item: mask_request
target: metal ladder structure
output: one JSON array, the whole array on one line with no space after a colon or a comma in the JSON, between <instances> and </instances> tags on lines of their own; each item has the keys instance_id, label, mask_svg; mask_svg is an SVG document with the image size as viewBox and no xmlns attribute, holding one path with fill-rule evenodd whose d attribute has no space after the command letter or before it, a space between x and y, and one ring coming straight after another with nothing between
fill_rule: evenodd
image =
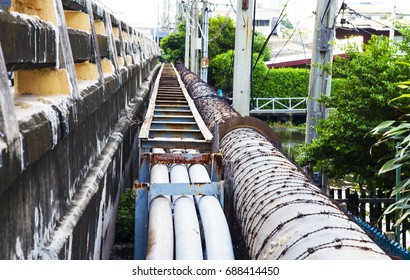
<instances>
[{"instance_id":1,"label":"metal ladder structure","mask_svg":"<svg viewBox=\"0 0 410 280\"><path fill-rule=\"evenodd\" d=\"M210 152L213 137L200 116L191 98L185 88L173 65L169 64L165 64L161 69L152 94L146 116L140 132L141 150L144 151L154 148L195 149L206 152Z\"/></svg>"},{"instance_id":2,"label":"metal ladder structure","mask_svg":"<svg viewBox=\"0 0 410 280\"><path fill-rule=\"evenodd\" d=\"M222 179L223 161L222 155L217 153L211 153L213 137L200 116L179 75L172 64L164 64L159 73L150 100L149 106L139 136L139 153L140 163L138 180L134 183L134 190L136 194L135 205L135 236L134 259L143 259L148 257L147 252L151 251L153 244L159 242L152 242L153 237L148 235L148 229L150 217L150 206L153 200L159 197L166 198L174 204L181 196L194 197L195 202L199 204L199 197L212 196L217 198L223 210L224 199ZM155 165L167 165L170 173L173 165L182 165L188 167L194 165L203 165L207 167L209 174L210 182L195 182L192 177L186 182L170 182L160 183L152 181L151 171ZM163 149L162 153L154 152ZM178 252L176 251L176 256L178 260Z\"/></svg>"}]
</instances>

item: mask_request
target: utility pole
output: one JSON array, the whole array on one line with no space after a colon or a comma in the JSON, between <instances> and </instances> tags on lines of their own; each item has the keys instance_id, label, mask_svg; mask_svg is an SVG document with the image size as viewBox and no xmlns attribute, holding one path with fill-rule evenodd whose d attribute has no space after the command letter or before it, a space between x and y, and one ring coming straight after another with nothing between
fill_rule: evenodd
<instances>
[{"instance_id":1,"label":"utility pole","mask_svg":"<svg viewBox=\"0 0 410 280\"><path fill-rule=\"evenodd\" d=\"M313 138L317 138L317 134L315 130L318 121L325 118L325 106L316 99L320 98L323 95L330 95L331 83L331 74L327 68L333 60L333 43L335 31L335 20L337 9L337 0L318 0L317 4L315 30L313 42L313 52L312 56L310 77L309 84L309 91L307 109L306 134L305 141L307 143L311 143Z\"/></svg>"},{"instance_id":2,"label":"utility pole","mask_svg":"<svg viewBox=\"0 0 410 280\"><path fill-rule=\"evenodd\" d=\"M192 5L192 16L191 37L191 44L190 49L191 47L190 62L190 69L193 73L198 74L197 65L198 67L197 58L197 48L198 28L198 4L197 0L194 0L193 4Z\"/></svg>"},{"instance_id":3,"label":"utility pole","mask_svg":"<svg viewBox=\"0 0 410 280\"><path fill-rule=\"evenodd\" d=\"M191 9L190 4L190 0L185 0L187 1L185 9L186 25L185 48L185 57L184 66L189 69L190 47L190 11Z\"/></svg>"},{"instance_id":4,"label":"utility pole","mask_svg":"<svg viewBox=\"0 0 410 280\"><path fill-rule=\"evenodd\" d=\"M327 67L330 66L333 59L333 42L335 35L335 27L337 7L338 0L318 0L317 4L316 13L315 31L314 35L310 77L309 84L309 92L307 105L306 130L305 143L311 143L313 139L317 137L317 133L315 129L317 124L321 119L325 119L326 115L324 104L319 102L318 99L323 95L330 95L331 83L331 73ZM327 190L327 176L325 168L321 173L322 175L322 189ZM307 170L307 173L311 173L311 170Z\"/></svg>"},{"instance_id":5,"label":"utility pole","mask_svg":"<svg viewBox=\"0 0 410 280\"><path fill-rule=\"evenodd\" d=\"M251 81L250 77L252 64L252 46L253 8L254 0L237 0L236 32L235 39L234 76L233 81L233 108L244 116L249 116L250 99Z\"/></svg>"},{"instance_id":6,"label":"utility pole","mask_svg":"<svg viewBox=\"0 0 410 280\"><path fill-rule=\"evenodd\" d=\"M208 71L208 62L209 64L208 55L209 31L209 26L208 5L208 1L204 0L203 5L203 9L202 16L203 24L202 45L203 43L202 49L201 70L201 79L206 83L207 83Z\"/></svg>"},{"instance_id":7,"label":"utility pole","mask_svg":"<svg viewBox=\"0 0 410 280\"><path fill-rule=\"evenodd\" d=\"M391 25L389 34L389 38L391 41L394 40L395 30L396 11L396 0L393 0L392 5L393 5L392 9L391 18Z\"/></svg>"}]
</instances>

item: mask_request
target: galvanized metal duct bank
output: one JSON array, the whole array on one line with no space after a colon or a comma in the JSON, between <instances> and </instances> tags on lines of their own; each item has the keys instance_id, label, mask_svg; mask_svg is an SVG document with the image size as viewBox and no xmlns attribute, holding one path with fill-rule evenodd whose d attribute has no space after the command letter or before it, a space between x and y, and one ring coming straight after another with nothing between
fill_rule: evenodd
<instances>
[{"instance_id":1,"label":"galvanized metal duct bank","mask_svg":"<svg viewBox=\"0 0 410 280\"><path fill-rule=\"evenodd\" d=\"M220 148L227 162L232 164L233 190L232 194L233 210L241 228L242 234L252 259L389 259L385 252L372 241L369 236L317 187L310 182L294 163L287 159L281 151L280 142L269 127L254 118L242 117L222 99L216 95L215 91L182 65L176 66L203 119L211 130L219 130Z\"/></svg>"}]
</instances>

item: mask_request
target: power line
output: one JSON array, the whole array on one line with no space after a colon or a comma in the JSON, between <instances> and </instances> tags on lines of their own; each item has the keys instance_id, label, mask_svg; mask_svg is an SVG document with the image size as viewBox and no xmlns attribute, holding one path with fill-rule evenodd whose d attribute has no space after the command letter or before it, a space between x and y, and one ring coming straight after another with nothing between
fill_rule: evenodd
<instances>
[{"instance_id":1,"label":"power line","mask_svg":"<svg viewBox=\"0 0 410 280\"><path fill-rule=\"evenodd\" d=\"M337 17L340 15L341 11L343 11L343 14L347 6L344 0L338 12L334 18L334 19L333 23L331 27L327 27L323 25L324 18L330 7L330 4L335 0L329 0L327 3L327 5L323 14L320 20L320 23L322 27L326 29L333 30L336 24Z\"/></svg>"},{"instance_id":2,"label":"power line","mask_svg":"<svg viewBox=\"0 0 410 280\"><path fill-rule=\"evenodd\" d=\"M282 10L278 18L278 19L269 35L266 39L253 66L253 70L254 70L265 48L274 32L277 28L286 15L284 15L284 12L289 2L289 0L287 0L287 1Z\"/></svg>"},{"instance_id":3,"label":"power line","mask_svg":"<svg viewBox=\"0 0 410 280\"><path fill-rule=\"evenodd\" d=\"M228 19L230 19L229 15L233 9L236 15L236 11L232 8L234 7L232 5L231 7L228 11L225 16L225 19L223 23L219 29L213 37L208 40L210 42L214 41L215 40L222 34L222 30L224 29L228 22ZM228 5L225 6L229 7Z\"/></svg>"},{"instance_id":4,"label":"power line","mask_svg":"<svg viewBox=\"0 0 410 280\"><path fill-rule=\"evenodd\" d=\"M349 10L349 14L352 15L354 15L358 17L362 17L366 19L374 22L382 26L383 27L391 28L391 26L389 26L381 22L375 20L368 16L364 15L345 5L345 9ZM393 27L393 28L395 31L399 31L399 30Z\"/></svg>"}]
</instances>

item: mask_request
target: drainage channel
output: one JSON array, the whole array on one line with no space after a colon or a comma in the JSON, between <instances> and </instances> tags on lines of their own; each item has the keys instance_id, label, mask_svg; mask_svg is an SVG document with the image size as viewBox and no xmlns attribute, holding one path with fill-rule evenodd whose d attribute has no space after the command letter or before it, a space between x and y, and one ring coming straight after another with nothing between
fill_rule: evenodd
<instances>
[{"instance_id":1,"label":"drainage channel","mask_svg":"<svg viewBox=\"0 0 410 280\"><path fill-rule=\"evenodd\" d=\"M163 64L155 84L146 116L139 135L139 144L140 164L139 177L133 186L136 194L135 207L135 234L134 259L163 260L198 260L207 259L211 260L222 259L230 260L234 259L231 237L223 209L222 160L222 155L215 153L211 153L212 135L204 123L187 91L175 69L172 64Z\"/></svg>"}]
</instances>

